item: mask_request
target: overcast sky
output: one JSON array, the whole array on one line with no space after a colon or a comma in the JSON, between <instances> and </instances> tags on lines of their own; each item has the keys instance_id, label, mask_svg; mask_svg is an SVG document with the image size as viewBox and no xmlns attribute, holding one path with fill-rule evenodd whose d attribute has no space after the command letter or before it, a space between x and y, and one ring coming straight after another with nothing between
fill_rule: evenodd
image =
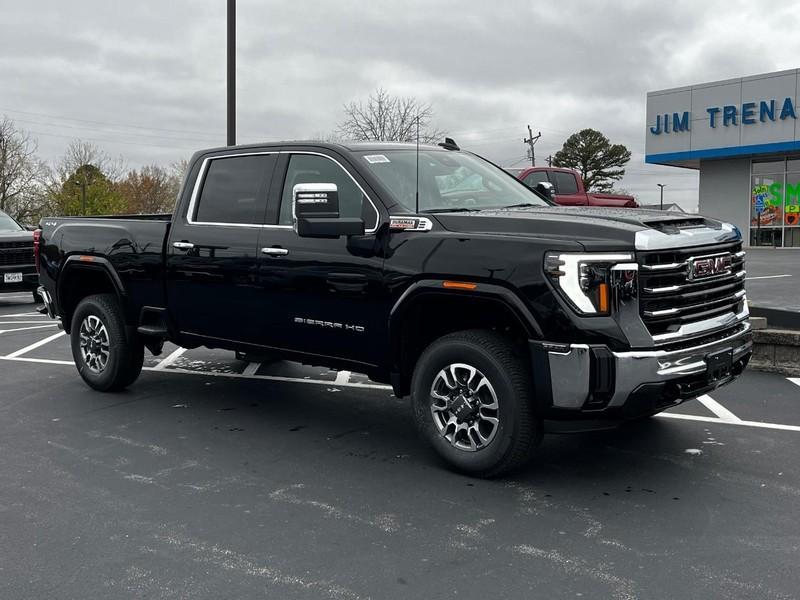
<instances>
[{"instance_id":1,"label":"overcast sky","mask_svg":"<svg viewBox=\"0 0 800 600\"><path fill-rule=\"evenodd\" d=\"M462 145L507 166L524 165L526 124L543 133L535 152L540 159L557 150L569 134L585 127L598 128L614 142L626 144L634 153L621 187L637 194L643 203L658 202L657 183L667 183L666 199L694 207L697 202L697 176L695 171L643 164L646 91L800 67L800 18L794 2L676 1L609 2L560 0L556 2L461 0L349 1L238 1L238 141L311 138L334 130L345 102L366 98L377 86L399 95L413 95L433 104L436 122ZM92 141L114 156L122 155L130 166L188 157L195 149L225 144L225 0L149 0L123 1L4 0L0 20L0 110L38 138L42 156L50 161L62 153L72 137Z\"/></svg>"}]
</instances>

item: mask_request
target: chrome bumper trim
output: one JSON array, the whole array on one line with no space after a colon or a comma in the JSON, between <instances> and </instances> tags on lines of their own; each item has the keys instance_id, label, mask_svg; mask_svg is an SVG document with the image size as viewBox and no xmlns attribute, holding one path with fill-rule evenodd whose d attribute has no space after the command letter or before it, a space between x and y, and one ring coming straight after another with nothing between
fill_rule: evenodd
<instances>
[{"instance_id":1,"label":"chrome bumper trim","mask_svg":"<svg viewBox=\"0 0 800 600\"><path fill-rule=\"evenodd\" d=\"M745 322L742 330L719 340L679 350L638 350L622 352L612 352L615 375L615 388L606 408L622 407L635 389L643 384L665 382L683 377L702 374L707 371L707 354L730 349L735 363L751 353L753 347L749 323ZM547 351L550 372L553 406L558 408L581 409L590 394L590 350L587 345L574 344L566 351Z\"/></svg>"},{"instance_id":2,"label":"chrome bumper trim","mask_svg":"<svg viewBox=\"0 0 800 600\"><path fill-rule=\"evenodd\" d=\"M45 307L47 311L47 315L52 319L56 318L55 312L51 296L44 286L39 286L37 289L37 293L42 297Z\"/></svg>"}]
</instances>

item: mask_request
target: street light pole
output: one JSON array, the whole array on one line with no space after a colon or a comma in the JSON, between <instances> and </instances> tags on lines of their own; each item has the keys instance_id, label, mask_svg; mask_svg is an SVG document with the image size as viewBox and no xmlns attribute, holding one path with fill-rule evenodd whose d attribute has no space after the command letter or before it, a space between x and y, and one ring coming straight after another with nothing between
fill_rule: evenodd
<instances>
[{"instance_id":1,"label":"street light pole","mask_svg":"<svg viewBox=\"0 0 800 600\"><path fill-rule=\"evenodd\" d=\"M81 206L82 208L81 213L84 217L86 214L86 190L87 184L85 180L83 181L75 181L74 184L81 187Z\"/></svg>"},{"instance_id":2,"label":"street light pole","mask_svg":"<svg viewBox=\"0 0 800 600\"><path fill-rule=\"evenodd\" d=\"M236 144L236 0L228 0L227 3L227 146L233 146Z\"/></svg>"},{"instance_id":3,"label":"street light pole","mask_svg":"<svg viewBox=\"0 0 800 600\"><path fill-rule=\"evenodd\" d=\"M660 188L660 210L664 210L663 204L663 200L664 188L667 184L660 184L660 183L656 185Z\"/></svg>"}]
</instances>

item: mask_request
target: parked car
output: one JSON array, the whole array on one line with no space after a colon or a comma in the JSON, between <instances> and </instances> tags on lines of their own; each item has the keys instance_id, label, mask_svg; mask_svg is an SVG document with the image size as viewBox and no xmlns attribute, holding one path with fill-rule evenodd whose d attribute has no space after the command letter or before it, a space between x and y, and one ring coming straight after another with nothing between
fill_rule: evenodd
<instances>
[{"instance_id":1,"label":"parked car","mask_svg":"<svg viewBox=\"0 0 800 600\"><path fill-rule=\"evenodd\" d=\"M608 194L586 191L581 177L576 171L564 168L548 167L528 167L530 168L506 169L525 184L532 188L543 182L551 184L553 191L553 200L558 204L566 206L598 206L636 208L638 205L632 196L619 194Z\"/></svg>"},{"instance_id":2,"label":"parked car","mask_svg":"<svg viewBox=\"0 0 800 600\"><path fill-rule=\"evenodd\" d=\"M184 347L202 346L273 355L305 363L364 372L375 381L391 383L396 397L410 396L414 420L423 438L453 467L476 476L494 476L526 463L547 426L591 427L646 417L735 380L753 352L744 286L744 255L740 233L734 226L701 217L663 213L555 206L496 166L450 142L443 147L388 144L277 143L204 150L194 154L173 214L116 218L44 218L37 236L41 291L50 315L62 320L79 373L90 387L102 391L121 390L139 377L145 348L158 355L167 339Z\"/></svg>"},{"instance_id":3,"label":"parked car","mask_svg":"<svg viewBox=\"0 0 800 600\"><path fill-rule=\"evenodd\" d=\"M5 213L0 210L0 293L21 292L32 292L35 302L40 299L36 291L38 286L38 277L34 263L34 254L33 233Z\"/></svg>"}]
</instances>

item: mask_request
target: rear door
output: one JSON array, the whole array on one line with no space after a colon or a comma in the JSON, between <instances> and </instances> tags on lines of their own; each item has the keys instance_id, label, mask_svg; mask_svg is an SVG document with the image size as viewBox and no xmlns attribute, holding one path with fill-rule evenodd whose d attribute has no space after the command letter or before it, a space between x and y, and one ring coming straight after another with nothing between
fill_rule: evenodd
<instances>
[{"instance_id":1,"label":"rear door","mask_svg":"<svg viewBox=\"0 0 800 600\"><path fill-rule=\"evenodd\" d=\"M209 157L203 162L187 208L179 214L173 224L167 249L167 293L171 319L181 333L214 340L255 342L262 314L257 279L259 233L264 223L268 189L279 155L276 151Z\"/></svg>"},{"instance_id":2,"label":"rear door","mask_svg":"<svg viewBox=\"0 0 800 600\"><path fill-rule=\"evenodd\" d=\"M557 202L562 205L586 205L588 201L585 193L580 192L580 188L575 173L568 171L553 171L550 173L551 181L554 184Z\"/></svg>"},{"instance_id":3,"label":"rear door","mask_svg":"<svg viewBox=\"0 0 800 600\"><path fill-rule=\"evenodd\" d=\"M261 304L270 307L269 321L270 336L279 347L298 352L344 358L366 364L379 364L387 349L388 301L384 296L382 276L383 259L380 251L379 226L384 221L383 208L369 197L366 184L357 173L335 156L317 152L290 151L281 156L286 165L281 181L273 185L270 225L264 226L259 243L259 273ZM299 183L335 183L338 189L341 217L363 217L366 235L329 239L301 238L294 232L292 224L292 189Z\"/></svg>"}]
</instances>

